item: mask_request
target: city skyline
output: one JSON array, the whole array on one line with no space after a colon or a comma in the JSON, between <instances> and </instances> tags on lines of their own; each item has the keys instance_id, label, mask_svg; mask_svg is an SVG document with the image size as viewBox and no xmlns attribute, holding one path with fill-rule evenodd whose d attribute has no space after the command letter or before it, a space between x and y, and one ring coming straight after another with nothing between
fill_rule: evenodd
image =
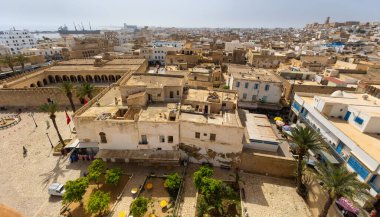
<instances>
[{"instance_id":1,"label":"city skyline","mask_svg":"<svg viewBox=\"0 0 380 217\"><path fill-rule=\"evenodd\" d=\"M380 7L380 1L366 0L365 3L349 0L342 5L342 1L336 0L330 1L326 0L314 1L295 0L291 3L275 0L262 1L256 0L251 1L245 0L231 1L227 0L195 1L185 0L180 3L173 0L166 0L158 3L146 0L136 2L116 0L112 1L112 4L86 0L78 2L71 1L59 2L51 2L46 0L28 1L17 0L10 2L4 2L0 10L1 18L0 29L9 29L13 27L17 29L46 30L56 30L60 26L66 24L70 29L74 29L73 23L82 24L89 29L89 21L93 28L101 28L112 26L120 26L124 23L142 26L177 27L192 28L257 28L261 27L268 28L280 27L284 28L291 27L299 28L304 27L306 23L323 22L329 15L332 22L341 22L351 20L366 22L380 21L380 14L375 11Z\"/></svg>"}]
</instances>

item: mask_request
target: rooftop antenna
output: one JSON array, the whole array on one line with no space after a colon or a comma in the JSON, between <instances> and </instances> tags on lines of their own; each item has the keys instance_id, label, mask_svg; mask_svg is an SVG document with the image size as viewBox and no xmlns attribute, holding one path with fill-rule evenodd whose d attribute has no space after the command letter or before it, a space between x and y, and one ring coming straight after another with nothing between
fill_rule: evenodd
<instances>
[{"instance_id":1,"label":"rooftop antenna","mask_svg":"<svg viewBox=\"0 0 380 217\"><path fill-rule=\"evenodd\" d=\"M75 30L76 32L77 30L75 23L76 22L73 22Z\"/></svg>"}]
</instances>

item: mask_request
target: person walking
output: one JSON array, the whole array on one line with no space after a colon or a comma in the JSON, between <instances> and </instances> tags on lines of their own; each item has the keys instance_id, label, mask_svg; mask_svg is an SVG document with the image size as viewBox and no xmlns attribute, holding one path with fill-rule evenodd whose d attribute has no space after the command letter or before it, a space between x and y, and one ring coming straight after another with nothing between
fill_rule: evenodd
<instances>
[{"instance_id":1,"label":"person walking","mask_svg":"<svg viewBox=\"0 0 380 217\"><path fill-rule=\"evenodd\" d=\"M27 148L26 150L25 146L23 146L23 156L26 157L27 153Z\"/></svg>"}]
</instances>

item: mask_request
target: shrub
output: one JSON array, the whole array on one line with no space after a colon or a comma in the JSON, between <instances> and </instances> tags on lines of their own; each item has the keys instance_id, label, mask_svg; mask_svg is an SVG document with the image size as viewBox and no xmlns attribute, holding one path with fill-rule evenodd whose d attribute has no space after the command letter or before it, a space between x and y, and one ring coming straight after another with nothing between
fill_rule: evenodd
<instances>
[{"instance_id":1,"label":"shrub","mask_svg":"<svg viewBox=\"0 0 380 217\"><path fill-rule=\"evenodd\" d=\"M110 169L106 171L105 179L105 183L109 184L116 185L120 182L122 174L123 171L119 168L114 168L116 169Z\"/></svg>"},{"instance_id":2,"label":"shrub","mask_svg":"<svg viewBox=\"0 0 380 217\"><path fill-rule=\"evenodd\" d=\"M141 197L137 197L131 204L131 211L133 216L136 217L140 217L144 215L147 211L149 200L147 198Z\"/></svg>"},{"instance_id":3,"label":"shrub","mask_svg":"<svg viewBox=\"0 0 380 217\"><path fill-rule=\"evenodd\" d=\"M92 162L93 163L89 166L88 170L89 172L88 177L89 181L95 181L99 188L99 186L100 178L102 174L105 169L105 162L100 159L97 159Z\"/></svg>"},{"instance_id":4,"label":"shrub","mask_svg":"<svg viewBox=\"0 0 380 217\"><path fill-rule=\"evenodd\" d=\"M177 194L181 184L181 177L178 173L174 173L170 175L169 175L166 179L164 183L165 188L167 188L171 197L175 198Z\"/></svg>"},{"instance_id":5,"label":"shrub","mask_svg":"<svg viewBox=\"0 0 380 217\"><path fill-rule=\"evenodd\" d=\"M87 178L82 177L75 180L66 182L65 187L65 192L63 196L63 203L65 204L73 202L81 202L82 198L86 191L87 186L88 188L89 183Z\"/></svg>"},{"instance_id":6,"label":"shrub","mask_svg":"<svg viewBox=\"0 0 380 217\"><path fill-rule=\"evenodd\" d=\"M213 175L213 171L210 167L206 166L201 166L199 170L194 173L193 180L194 184L198 190L201 189L202 185L203 185L203 181L202 181L204 177L211 177Z\"/></svg>"},{"instance_id":7,"label":"shrub","mask_svg":"<svg viewBox=\"0 0 380 217\"><path fill-rule=\"evenodd\" d=\"M88 202L86 211L90 213L97 214L101 214L106 212L107 210L108 212L110 201L110 195L109 193L105 193L101 191L96 191L91 194L89 199Z\"/></svg>"}]
</instances>

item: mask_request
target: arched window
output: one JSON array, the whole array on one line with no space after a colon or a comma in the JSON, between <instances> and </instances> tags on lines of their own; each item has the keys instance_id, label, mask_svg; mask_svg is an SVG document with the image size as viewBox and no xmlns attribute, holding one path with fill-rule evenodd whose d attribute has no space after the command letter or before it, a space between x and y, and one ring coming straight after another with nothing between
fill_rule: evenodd
<instances>
[{"instance_id":1,"label":"arched window","mask_svg":"<svg viewBox=\"0 0 380 217\"><path fill-rule=\"evenodd\" d=\"M100 132L99 134L101 143L107 143L106 134L104 132Z\"/></svg>"}]
</instances>

